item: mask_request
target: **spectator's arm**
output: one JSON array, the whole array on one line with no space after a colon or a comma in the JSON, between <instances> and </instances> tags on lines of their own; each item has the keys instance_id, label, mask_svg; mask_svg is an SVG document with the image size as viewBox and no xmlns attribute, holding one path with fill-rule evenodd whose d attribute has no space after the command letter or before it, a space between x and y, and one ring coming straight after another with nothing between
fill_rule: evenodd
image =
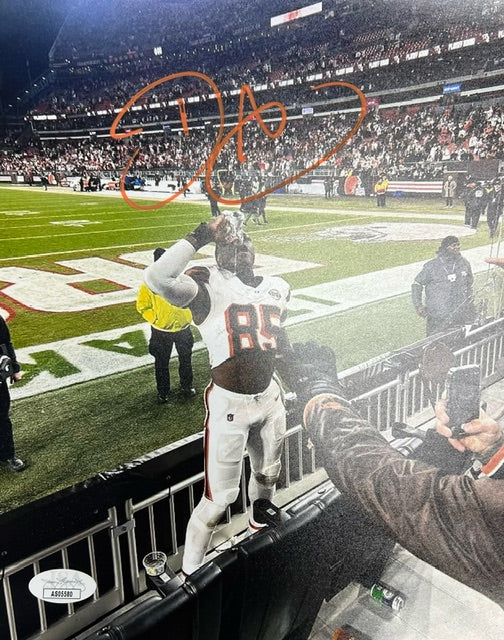
<instances>
[{"instance_id":1,"label":"spectator's arm","mask_svg":"<svg viewBox=\"0 0 504 640\"><path fill-rule=\"evenodd\" d=\"M421 317L425 317L426 313L426 309L423 303L423 287L420 283L415 280L411 286L411 290L412 302L417 312Z\"/></svg>"},{"instance_id":2,"label":"spectator's arm","mask_svg":"<svg viewBox=\"0 0 504 640\"><path fill-rule=\"evenodd\" d=\"M388 528L394 538L414 554L448 574L485 593L502 601L502 581L504 577L504 539L501 532L504 522L504 481L486 478L475 481L465 476L445 475L439 469L405 457L391 447L369 424L362 420L347 406L343 406L338 397L327 394L312 399L305 408L304 421L312 440L324 455L324 465L329 476L339 490L358 501L363 508Z\"/></svg>"}]
</instances>

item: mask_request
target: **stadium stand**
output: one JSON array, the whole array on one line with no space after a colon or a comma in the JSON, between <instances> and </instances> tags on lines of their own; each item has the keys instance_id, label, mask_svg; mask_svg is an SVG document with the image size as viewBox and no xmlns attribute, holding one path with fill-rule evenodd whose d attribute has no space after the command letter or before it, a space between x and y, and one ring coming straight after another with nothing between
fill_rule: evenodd
<instances>
[{"instance_id":1,"label":"stadium stand","mask_svg":"<svg viewBox=\"0 0 504 640\"><path fill-rule=\"evenodd\" d=\"M281 138L272 142L255 125L245 128L244 141L251 164L259 161L268 175L281 179L307 167L343 137L355 121L356 103L353 94L342 89L312 93L313 84L343 79L359 86L368 97L368 113L356 136L320 170L341 177L358 172L369 196L374 178L384 170L390 179L441 180L448 164L503 159L504 109L502 98L504 15L499 0L464 5L464 12L452 4L408 3L391 25L391 1L324 2L324 11L308 22L271 28L257 0L249 0L238 13L234 0L169 4L156 0L140 4L132 0L95 0L92 6L86 1L76 2L53 47L46 80L28 91L24 112L6 127L0 154L0 175L53 175L60 185L69 177L101 175L115 185L139 139L112 140L108 131L117 112L139 89L168 74L197 69L210 76L221 90L229 126L236 118L240 85L249 83L259 104L278 99L286 105L290 125ZM54 515L47 530L31 532L23 508L3 521L8 550L3 569L4 591L0 603L0 636L13 639L76 638L90 640L135 640L175 636L181 640L305 640L320 606L354 579L369 586L380 573L392 546L389 539L332 488L321 487L315 453L299 462L315 477L316 489L283 505L281 522L217 555L179 588L155 594L139 571L141 554L156 540L176 569L191 500L178 499L201 485L198 440L170 455L142 462L147 466L93 480L31 508ZM133 169L141 175L156 173L174 182L193 173L203 164L216 137L216 103L205 83L186 77L151 90L123 120L122 127L143 125L142 149ZM57 553L75 558L90 573L97 558L87 558L88 549L97 549L99 594L90 604L60 611L32 605L24 612L26 576L44 567L58 566ZM409 419L421 414L427 404L419 392L419 376L412 374L408 397L402 376L389 369L387 396L371 369L361 409L384 430L384 413L392 404L398 414ZM496 378L503 354L502 321L493 330L460 347L464 357L481 358L488 385ZM234 138L221 155L218 166L236 174L240 171ZM291 0L270 0L270 16L297 8ZM186 101L190 136L183 135L177 99ZM302 458L299 428L292 433L291 457ZM278 112L271 112L271 128L278 122ZM313 115L302 116L303 106L313 108ZM237 511L246 511L246 496ZM334 535L319 536L329 529Z\"/></svg>"},{"instance_id":2,"label":"stadium stand","mask_svg":"<svg viewBox=\"0 0 504 640\"><path fill-rule=\"evenodd\" d=\"M245 127L245 138L256 151L250 162L262 162L270 175L285 176L311 165L353 123L355 115L336 114L352 99L339 88L312 93L312 84L329 80L347 80L362 88L368 97L370 111L358 135L324 168L334 173L362 172L364 184L370 184L381 170L396 179L441 179L444 162L500 158L502 108L497 98L499 77L504 73L500 52L503 19L497 2L476 5L459 13L446 6L435 19L446 27L434 30L429 4L408 8L390 27L389 2L374 2L372 29L365 3L352 10L326 4L322 14L298 25L270 28L264 18L259 19L253 2L238 15L225 5L215 14L205 17L205 35L197 38L201 21L188 16L185 5L164 9L155 3L141 9L115 2L94 4L91 16L86 3L77 3L53 47L49 81L28 113L22 145L12 145L14 134L5 140L0 172L6 175L12 172L65 176L104 171L110 179L121 173L137 140L112 141L108 133L113 115L139 90L164 75L193 68L206 72L220 88L228 118L236 113L240 85L250 83L260 104L275 99L286 104L290 130L273 144L257 127ZM216 104L205 83L186 77L156 87L135 103L138 110L125 115L121 127L143 125L142 151L135 164L135 170L193 173L205 160L216 134ZM238 172L233 139L221 155L219 166ZM185 100L191 136L183 136L177 104L179 97ZM463 84L464 91L442 94L445 86ZM310 104L316 117L301 117L301 106ZM278 11L293 7L287 2L279 2ZM268 114L274 129L278 111ZM317 43L311 41L315 23L317 27ZM154 46L161 46L162 56L154 55ZM180 40L181 24L187 37Z\"/></svg>"},{"instance_id":3,"label":"stadium stand","mask_svg":"<svg viewBox=\"0 0 504 640\"><path fill-rule=\"evenodd\" d=\"M363 44L376 38L376 27L371 32L364 7L357 16L348 15L332 2L323 15L291 28L282 26L271 29L264 18L259 21L253 3L248 3L245 14L223 10L218 17L205 23L205 36L199 39L194 14L188 19L182 7L162 11L155 2L148 10L125 12L122 3L94 4L91 16L86 3L77 3L73 15L68 19L53 48L49 81L32 113L44 114L53 107L60 115L90 114L116 107L142 87L163 75L195 68L211 75L224 94L246 82L269 89L289 91L281 82L289 78L299 85L307 82L306 75L343 76L359 85L359 73L365 72L368 92L374 73L382 74L391 68L392 78L386 75L387 88L416 82L420 72L423 78L449 76L448 69L457 65L468 72L468 54L477 65L480 59L488 66L498 52L499 22L498 3L491 4L492 11L477 11L451 17L454 23L444 30L432 31L432 15L411 9L402 16L395 16L394 27L384 28L385 37L371 46L362 48ZM160 102L182 95L190 96L195 87L185 79L174 87L157 89L156 96ZM373 17L377 25L390 23L388 2L375 3ZM117 47L119 42L123 49L119 58L106 49ZM222 19L222 14L235 16L227 25ZM153 53L156 44L161 46L162 53L159 57ZM297 96L308 87L295 86ZM182 42L180 32L189 35ZM438 20L451 18L443 13ZM312 41L316 25L317 40ZM127 44L137 39L142 44ZM124 15L135 16L134 22ZM153 25L160 25L158 34Z\"/></svg>"},{"instance_id":4,"label":"stadium stand","mask_svg":"<svg viewBox=\"0 0 504 640\"><path fill-rule=\"evenodd\" d=\"M450 161L461 162L503 158L501 141L504 130L504 110L502 105L482 105L420 108L415 106L370 111L358 133L340 153L326 164L340 173L349 171L376 174L384 170L393 178L435 179L443 176L443 163ZM88 137L84 139L44 140L23 150L6 153L0 157L0 173L61 172L66 176L80 175L84 172L99 172L114 175L120 174L132 153L132 142ZM289 131L274 145L257 127L244 132L245 147L254 149L250 161L263 162L268 174L275 176L291 175L313 163L314 159L321 157L348 132L355 119L354 114L346 115L332 115L289 121ZM215 139L215 134L204 130L192 130L190 136L160 134L149 136L142 144L142 150L135 163L135 170L194 173L204 162ZM235 142L231 139L219 163L234 173L241 171L236 156Z\"/></svg>"}]
</instances>

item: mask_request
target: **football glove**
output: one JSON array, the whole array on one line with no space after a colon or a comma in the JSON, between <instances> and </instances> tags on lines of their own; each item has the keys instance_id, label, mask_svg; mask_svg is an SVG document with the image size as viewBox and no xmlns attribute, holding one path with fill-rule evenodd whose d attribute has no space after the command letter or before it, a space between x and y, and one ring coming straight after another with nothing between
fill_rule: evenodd
<instances>
[{"instance_id":1,"label":"football glove","mask_svg":"<svg viewBox=\"0 0 504 640\"><path fill-rule=\"evenodd\" d=\"M196 252L200 248L211 242L214 238L211 230L206 222L203 222L198 225L194 231L189 234L193 240L192 244L195 248Z\"/></svg>"},{"instance_id":2,"label":"football glove","mask_svg":"<svg viewBox=\"0 0 504 640\"><path fill-rule=\"evenodd\" d=\"M313 397L320 394L334 394L343 399L345 395L343 387L338 380L335 354L331 348L314 342L294 343L291 351L277 361L277 369L280 376L286 384L296 395L300 403L306 404Z\"/></svg>"}]
</instances>

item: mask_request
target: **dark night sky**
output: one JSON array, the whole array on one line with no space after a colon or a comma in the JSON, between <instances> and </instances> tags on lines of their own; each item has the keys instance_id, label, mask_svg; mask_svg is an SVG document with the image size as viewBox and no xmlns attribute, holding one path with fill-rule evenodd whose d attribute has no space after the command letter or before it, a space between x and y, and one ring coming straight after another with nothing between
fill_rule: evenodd
<instances>
[{"instance_id":1,"label":"dark night sky","mask_svg":"<svg viewBox=\"0 0 504 640\"><path fill-rule=\"evenodd\" d=\"M31 78L35 79L48 68L48 53L64 20L67 10L77 0L0 0L0 90L1 102L5 106L14 101L21 92L28 84L29 77L26 61L28 59Z\"/></svg>"}]
</instances>

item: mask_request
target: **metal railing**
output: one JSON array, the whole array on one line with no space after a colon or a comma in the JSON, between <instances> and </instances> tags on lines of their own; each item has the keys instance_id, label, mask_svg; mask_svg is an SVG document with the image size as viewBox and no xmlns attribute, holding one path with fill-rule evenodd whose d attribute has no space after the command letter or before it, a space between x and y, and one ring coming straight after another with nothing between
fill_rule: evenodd
<instances>
[{"instance_id":1,"label":"metal railing","mask_svg":"<svg viewBox=\"0 0 504 640\"><path fill-rule=\"evenodd\" d=\"M82 629L125 603L125 593L128 586L135 597L145 591L145 581L141 567L141 557L151 549L162 549L168 554L170 567L179 568L185 526L202 490L203 470L141 501L127 500L124 506L125 522L118 524L116 509L111 509L106 520L41 552L5 567L3 574L3 601L0 605L7 613L10 640L61 640ZM420 418L428 410L431 418L430 399L420 369L398 373L395 379L353 398L362 415L383 431L394 421L409 422L413 426L421 425ZM20 622L19 612L25 607L29 579L44 570L44 565L48 568L56 567L80 569L95 578L98 588L91 601L65 606L55 620L53 610L49 616L44 602L33 600L37 608L37 628L26 629ZM301 425L288 429L276 502L281 506L321 483L326 477L317 460L316 452L309 445ZM489 386L504 376L504 317L472 332L470 343L455 352L458 364L480 363L483 387ZM227 511L223 525L238 530L246 528L247 496L246 488L249 466L245 457L238 500ZM118 537L126 534L128 556L122 560ZM97 538L101 535L106 537L106 543L101 539L99 560L96 551ZM108 581L104 574L109 573L108 588L100 587Z\"/></svg>"},{"instance_id":2,"label":"metal railing","mask_svg":"<svg viewBox=\"0 0 504 640\"><path fill-rule=\"evenodd\" d=\"M136 502L128 500L125 508L127 521L135 524L127 527L128 546L131 572L132 588L136 596L145 589L145 576L140 569L143 552L139 553L139 537L143 531L136 524L142 514L145 520L143 546L145 550L163 549L168 554L170 567L176 571L180 568L182 546L179 542L179 532L186 527L190 514L201 497L204 475L202 471L146 499ZM277 487L278 502L285 503L287 497L310 476L314 476L317 470L314 449L306 449L306 437L300 424L287 430L282 457L282 472ZM249 472L248 457L245 453L241 476L239 495L232 507L228 507L221 528L230 524L235 516L247 514L248 501L246 488ZM168 523L168 536L165 530L161 532L156 519L156 513ZM237 524L234 528L234 533L243 528L243 524ZM186 514L181 523L178 517L180 512Z\"/></svg>"},{"instance_id":3,"label":"metal railing","mask_svg":"<svg viewBox=\"0 0 504 640\"><path fill-rule=\"evenodd\" d=\"M431 401L438 399L443 389L438 384L432 389L424 378L420 367L415 369L399 372L395 379L354 398L354 402L363 418L369 421L381 431L388 429L393 422L410 422L412 427L419 426L427 410L431 409ZM473 338L471 343L455 351L455 365L480 364L483 389L489 386L504 376L504 317L474 330L469 334Z\"/></svg>"},{"instance_id":4,"label":"metal railing","mask_svg":"<svg viewBox=\"0 0 504 640\"><path fill-rule=\"evenodd\" d=\"M26 638L49 640L60 640L90 624L100 617L124 603L124 583L118 538L114 533L118 525L116 511L113 507L108 513L108 518L88 529L7 567L3 570L3 594L8 625L11 640L19 640ZM90 601L52 605L30 596L27 587L29 580L46 569L82 569L95 580L97 588ZM35 621L31 629L27 628L26 618ZM36 603L37 612L30 611L31 603ZM98 565L97 556L103 557L105 553L105 560ZM103 550L97 554L97 545Z\"/></svg>"}]
</instances>

